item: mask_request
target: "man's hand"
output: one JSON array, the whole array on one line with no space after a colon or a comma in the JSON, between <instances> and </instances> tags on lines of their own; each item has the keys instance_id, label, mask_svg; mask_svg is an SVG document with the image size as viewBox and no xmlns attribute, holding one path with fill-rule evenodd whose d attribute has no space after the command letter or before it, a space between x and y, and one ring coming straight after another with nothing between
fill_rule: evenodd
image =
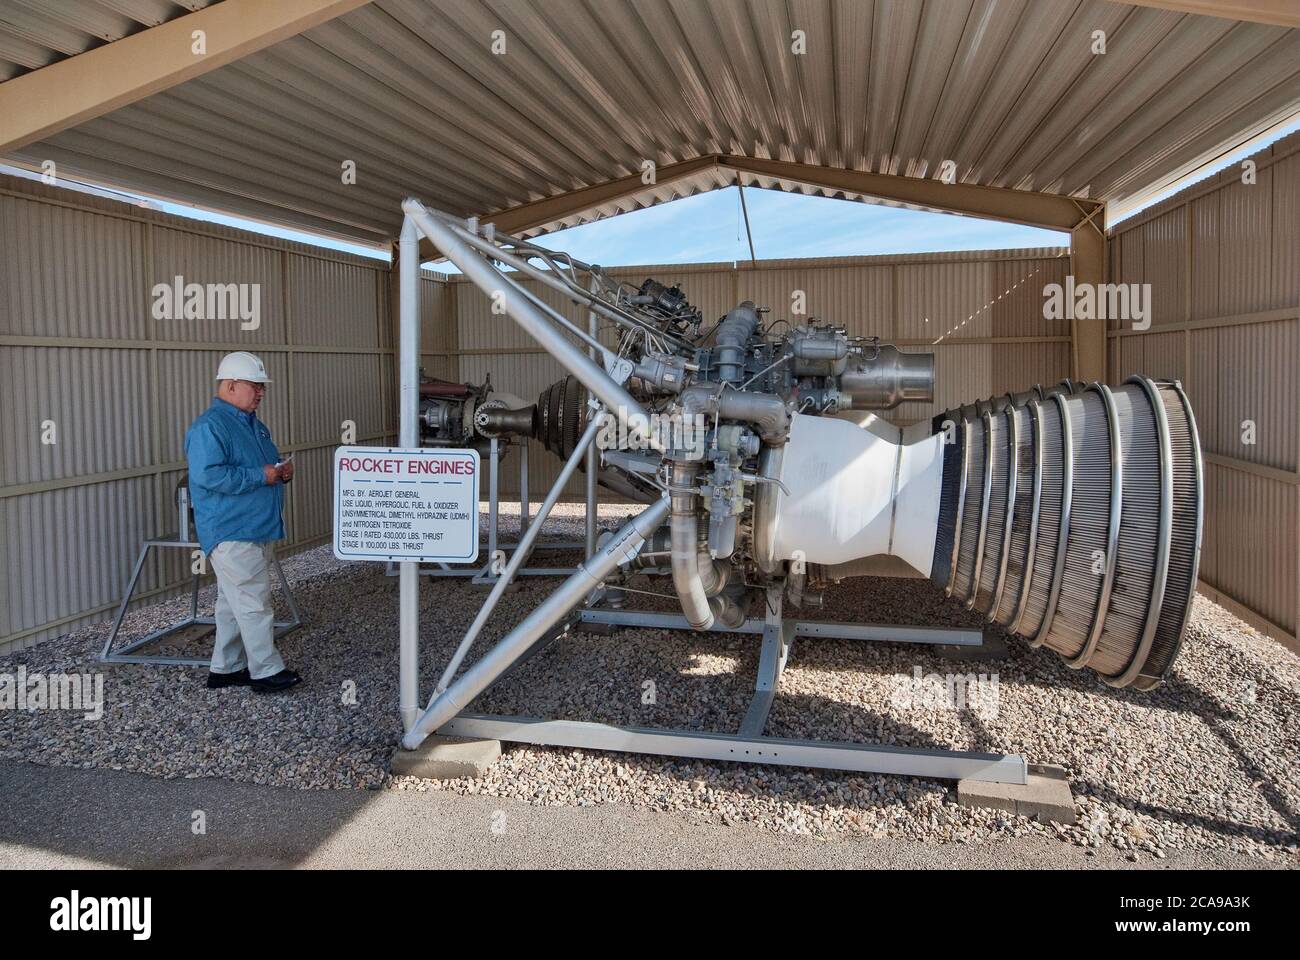
<instances>
[{"instance_id":1,"label":"man's hand","mask_svg":"<svg viewBox=\"0 0 1300 960\"><path fill-rule=\"evenodd\" d=\"M278 467L271 464L265 464L263 470L266 485L273 485L281 481L283 467Z\"/></svg>"},{"instance_id":2,"label":"man's hand","mask_svg":"<svg viewBox=\"0 0 1300 960\"><path fill-rule=\"evenodd\" d=\"M284 483L288 483L292 480L294 473L294 464L292 460L288 460L281 463L279 469L281 478Z\"/></svg>"}]
</instances>

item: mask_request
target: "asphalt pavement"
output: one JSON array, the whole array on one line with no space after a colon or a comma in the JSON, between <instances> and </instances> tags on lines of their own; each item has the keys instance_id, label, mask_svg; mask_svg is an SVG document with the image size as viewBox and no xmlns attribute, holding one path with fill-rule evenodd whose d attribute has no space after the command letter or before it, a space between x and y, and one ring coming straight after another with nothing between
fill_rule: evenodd
<instances>
[{"instance_id":1,"label":"asphalt pavement","mask_svg":"<svg viewBox=\"0 0 1300 960\"><path fill-rule=\"evenodd\" d=\"M1121 853L1104 846L1090 856L1078 846L1039 837L982 844L930 844L887 838L789 835L701 820L687 813L653 811L614 803L584 807L552 807L437 791L300 790L213 779L162 779L114 770L64 768L0 761L0 868L101 867L144 868L933 868L1030 868L1034 869L1260 867L1266 863L1226 852L1176 851L1163 860L1126 861Z\"/></svg>"}]
</instances>

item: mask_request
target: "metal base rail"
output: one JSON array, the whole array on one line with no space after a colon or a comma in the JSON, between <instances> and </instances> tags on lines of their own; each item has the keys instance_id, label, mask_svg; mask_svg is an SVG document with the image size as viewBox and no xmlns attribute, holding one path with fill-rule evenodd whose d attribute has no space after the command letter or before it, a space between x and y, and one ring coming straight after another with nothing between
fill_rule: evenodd
<instances>
[{"instance_id":1,"label":"metal base rail","mask_svg":"<svg viewBox=\"0 0 1300 960\"><path fill-rule=\"evenodd\" d=\"M462 714L441 727L439 734L549 746L634 753L707 760L765 764L868 773L878 773L948 780L970 780L1025 785L1028 773L1026 761L1020 756L824 741L808 741L769 737L617 726L587 722Z\"/></svg>"},{"instance_id":2,"label":"metal base rail","mask_svg":"<svg viewBox=\"0 0 1300 960\"><path fill-rule=\"evenodd\" d=\"M984 632L979 628L928 627L905 625L873 624L810 620L794 622L795 636L900 643L961 646L982 646ZM619 610L591 607L580 610L580 620L585 623L664 629L690 629L683 615L663 612ZM764 619L750 618L737 628L714 625L714 632L764 634L766 624Z\"/></svg>"},{"instance_id":3,"label":"metal base rail","mask_svg":"<svg viewBox=\"0 0 1300 960\"><path fill-rule=\"evenodd\" d=\"M144 541L122 600L118 608L110 631L98 658L100 663L121 664L171 665L199 667L209 666L211 658L185 657L135 653L139 650L190 627L198 625L215 627L215 618L211 616L200 616L198 612L198 598L201 576L193 574L189 615L184 620L152 632L144 637L133 640L115 650L114 645L119 635L129 604L137 586L150 550L156 547L182 549L190 552L201 548L197 541L184 540L171 536ZM303 622L300 611L278 558L272 555L272 563L291 612L291 619L274 622L274 637L278 639L301 626Z\"/></svg>"}]
</instances>

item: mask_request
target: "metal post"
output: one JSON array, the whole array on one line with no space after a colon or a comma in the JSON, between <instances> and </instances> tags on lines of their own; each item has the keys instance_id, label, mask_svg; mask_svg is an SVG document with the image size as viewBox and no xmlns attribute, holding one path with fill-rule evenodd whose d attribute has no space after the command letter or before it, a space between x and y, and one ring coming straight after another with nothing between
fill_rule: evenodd
<instances>
[{"instance_id":1,"label":"metal post","mask_svg":"<svg viewBox=\"0 0 1300 960\"><path fill-rule=\"evenodd\" d=\"M403 738L403 746L410 750L416 749L426 737L457 715L463 707L489 686L551 628L583 601L590 592L603 584L605 578L620 562L632 559L645 541L662 525L669 512L669 500L661 498L628 523L590 560L585 562L566 580L499 642L441 694L435 697L413 727Z\"/></svg>"},{"instance_id":2,"label":"metal post","mask_svg":"<svg viewBox=\"0 0 1300 960\"><path fill-rule=\"evenodd\" d=\"M585 528L585 559L589 559L594 555L596 542L597 516L597 481L596 476L599 464L599 451L593 443L587 451L585 470L585 501L586 505ZM588 332L594 339L597 335L598 319L594 310L589 310L588 323ZM594 295L598 290L598 284L594 276L591 281L591 288ZM589 354L594 362L596 356L596 350L589 346ZM589 417L595 414L589 406Z\"/></svg>"},{"instance_id":3,"label":"metal post","mask_svg":"<svg viewBox=\"0 0 1300 960\"><path fill-rule=\"evenodd\" d=\"M495 437L490 440L489 459L489 510L488 533L488 558L486 572L488 579L496 575L495 566L498 544L499 463L500 451L500 441Z\"/></svg>"},{"instance_id":4,"label":"metal post","mask_svg":"<svg viewBox=\"0 0 1300 960\"><path fill-rule=\"evenodd\" d=\"M520 529L519 536L521 541L529 526L530 515L529 478L529 440L525 437L519 440L520 454Z\"/></svg>"},{"instance_id":5,"label":"metal post","mask_svg":"<svg viewBox=\"0 0 1300 960\"><path fill-rule=\"evenodd\" d=\"M761 737L796 633L796 622L784 618L782 586L768 587L766 601L766 615L754 696L740 727L739 735L743 737Z\"/></svg>"},{"instance_id":6,"label":"metal post","mask_svg":"<svg viewBox=\"0 0 1300 960\"><path fill-rule=\"evenodd\" d=\"M399 404L399 446L410 449L418 447L419 369L419 234L414 222L408 215L404 219L399 242L399 361L400 381ZM402 561L399 565L399 707L404 730L410 731L419 714L418 662L419 658L419 565L417 561Z\"/></svg>"}]
</instances>

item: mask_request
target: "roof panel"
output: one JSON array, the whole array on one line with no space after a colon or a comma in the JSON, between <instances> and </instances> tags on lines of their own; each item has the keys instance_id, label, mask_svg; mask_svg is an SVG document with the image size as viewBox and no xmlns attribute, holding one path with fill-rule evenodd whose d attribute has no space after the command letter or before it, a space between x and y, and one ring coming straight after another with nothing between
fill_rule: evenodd
<instances>
[{"instance_id":1,"label":"roof panel","mask_svg":"<svg viewBox=\"0 0 1300 960\"><path fill-rule=\"evenodd\" d=\"M1246 139L1300 104L1300 30L1224 20L1099 0L495 0L377 0L367 6L182 85L24 149L17 157L33 164L52 157L66 170L123 186L371 242L396 234L401 197L412 194L453 213L482 215L638 173L646 160L659 166L720 153L932 178L950 160L962 182L1121 200L1221 146ZM0 78L8 77L206 5L209 0L0 0ZM538 232L728 185L732 175L710 170L544 226ZM812 188L749 177L752 186L834 195ZM357 162L357 185L341 183L341 163ZM1092 52L1096 30L1106 31L1106 54Z\"/></svg>"},{"instance_id":2,"label":"roof panel","mask_svg":"<svg viewBox=\"0 0 1300 960\"><path fill-rule=\"evenodd\" d=\"M217 0L46 0L0 0L0 79L7 79L132 34L210 5Z\"/></svg>"}]
</instances>

